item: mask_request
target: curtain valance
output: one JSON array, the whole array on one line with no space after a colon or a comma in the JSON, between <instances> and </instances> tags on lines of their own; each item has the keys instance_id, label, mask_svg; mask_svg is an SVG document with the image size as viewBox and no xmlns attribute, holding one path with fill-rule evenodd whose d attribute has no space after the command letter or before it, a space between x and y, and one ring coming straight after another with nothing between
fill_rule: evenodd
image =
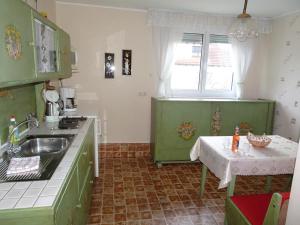
<instances>
[{"instance_id":1,"label":"curtain valance","mask_svg":"<svg viewBox=\"0 0 300 225\"><path fill-rule=\"evenodd\" d=\"M235 16L219 15L204 14L198 13L192 13L171 11L151 9L148 12L148 25L156 27L164 27L175 28L179 30L183 30L191 32L204 32L220 34L220 33L227 34L227 32L234 19L236 18ZM272 29L272 20L268 18L254 18L257 22L260 33L271 33Z\"/></svg>"}]
</instances>

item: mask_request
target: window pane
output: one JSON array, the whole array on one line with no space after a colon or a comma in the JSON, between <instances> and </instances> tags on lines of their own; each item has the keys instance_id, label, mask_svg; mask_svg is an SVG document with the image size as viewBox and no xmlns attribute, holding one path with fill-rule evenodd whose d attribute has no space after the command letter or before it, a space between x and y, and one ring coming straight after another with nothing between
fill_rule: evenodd
<instances>
[{"instance_id":1,"label":"window pane","mask_svg":"<svg viewBox=\"0 0 300 225\"><path fill-rule=\"evenodd\" d=\"M173 68L173 72L171 80L171 89L194 90L198 90L199 84L200 63L202 50L203 34L185 33L183 37L183 41L176 47L175 54L175 64Z\"/></svg>"},{"instance_id":2,"label":"window pane","mask_svg":"<svg viewBox=\"0 0 300 225\"><path fill-rule=\"evenodd\" d=\"M210 35L210 40L208 54L207 71L206 75L205 90L221 90L228 91L232 90L233 73L231 53L231 45L228 41L228 37L224 35Z\"/></svg>"}]
</instances>

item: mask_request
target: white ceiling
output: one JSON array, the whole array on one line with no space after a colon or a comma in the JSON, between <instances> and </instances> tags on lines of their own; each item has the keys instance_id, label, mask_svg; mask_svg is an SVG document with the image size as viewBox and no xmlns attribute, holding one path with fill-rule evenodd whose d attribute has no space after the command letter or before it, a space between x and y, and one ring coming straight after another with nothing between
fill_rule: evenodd
<instances>
[{"instance_id":1,"label":"white ceiling","mask_svg":"<svg viewBox=\"0 0 300 225\"><path fill-rule=\"evenodd\" d=\"M97 5L112 7L129 8L134 9L139 9L146 10L150 8L161 9L175 10L186 11L195 11L203 13L223 14L227 14L234 15L241 13L244 4L244 0L55 0L58 2L64 2L77 3ZM254 16L271 17L275 17L295 12L300 10L300 0L249 0L247 12Z\"/></svg>"}]
</instances>

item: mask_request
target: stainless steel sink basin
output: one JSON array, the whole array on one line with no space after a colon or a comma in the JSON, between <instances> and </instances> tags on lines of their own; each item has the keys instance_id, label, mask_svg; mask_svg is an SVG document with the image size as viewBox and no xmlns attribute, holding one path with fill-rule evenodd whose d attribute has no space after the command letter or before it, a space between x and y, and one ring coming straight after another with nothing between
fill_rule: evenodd
<instances>
[{"instance_id":1,"label":"stainless steel sink basin","mask_svg":"<svg viewBox=\"0 0 300 225\"><path fill-rule=\"evenodd\" d=\"M67 150L71 143L74 136L74 135L45 136L39 135L37 136L29 136L25 139L23 143L20 144L20 153L25 156L31 156L47 154L55 154L60 153Z\"/></svg>"},{"instance_id":2,"label":"stainless steel sink basin","mask_svg":"<svg viewBox=\"0 0 300 225\"><path fill-rule=\"evenodd\" d=\"M37 180L43 180L50 179L56 168L67 151L71 144L75 135L32 135L24 138L20 143L20 150L12 155L9 155L6 151L2 156L2 160L0 160L0 182L14 181ZM26 175L10 177L6 177L6 172L10 162L11 157L30 157L32 156L40 156L40 164L39 171L38 175Z\"/></svg>"}]
</instances>

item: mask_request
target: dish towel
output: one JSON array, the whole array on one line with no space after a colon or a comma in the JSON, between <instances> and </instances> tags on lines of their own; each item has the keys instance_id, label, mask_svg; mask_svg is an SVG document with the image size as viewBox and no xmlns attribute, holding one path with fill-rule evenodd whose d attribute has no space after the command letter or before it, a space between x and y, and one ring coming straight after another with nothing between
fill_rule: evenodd
<instances>
[{"instance_id":1,"label":"dish towel","mask_svg":"<svg viewBox=\"0 0 300 225\"><path fill-rule=\"evenodd\" d=\"M30 174L35 174L39 172L40 158L40 156L34 156L32 157L13 158L12 158L10 162L9 166L7 170L7 176L14 176Z\"/></svg>"}]
</instances>

